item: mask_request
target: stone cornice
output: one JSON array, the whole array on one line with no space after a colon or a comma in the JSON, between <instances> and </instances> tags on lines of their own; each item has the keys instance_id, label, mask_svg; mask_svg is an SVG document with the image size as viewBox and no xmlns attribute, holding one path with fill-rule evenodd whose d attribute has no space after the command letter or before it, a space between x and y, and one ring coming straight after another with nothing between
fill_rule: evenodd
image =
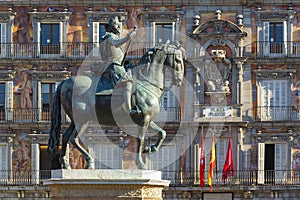
<instances>
[{"instance_id":1,"label":"stone cornice","mask_svg":"<svg viewBox=\"0 0 300 200\"><path fill-rule=\"evenodd\" d=\"M10 81L14 78L16 71L14 70L0 70L0 80L5 81Z\"/></svg>"},{"instance_id":2,"label":"stone cornice","mask_svg":"<svg viewBox=\"0 0 300 200\"><path fill-rule=\"evenodd\" d=\"M147 22L180 22L184 13L182 12L184 11L170 11L166 10L168 11L144 11L141 13L144 17Z\"/></svg>"},{"instance_id":3,"label":"stone cornice","mask_svg":"<svg viewBox=\"0 0 300 200\"><path fill-rule=\"evenodd\" d=\"M71 76L71 72L67 71L40 71L32 70L34 71L29 71L30 76L31 74L32 80L40 80L59 81L63 80Z\"/></svg>"},{"instance_id":4,"label":"stone cornice","mask_svg":"<svg viewBox=\"0 0 300 200\"><path fill-rule=\"evenodd\" d=\"M256 77L257 80L265 80L270 79L268 80L285 79L291 79L293 78L293 74L297 71L295 69L291 69L275 70L269 70L257 69L259 70L254 70Z\"/></svg>"},{"instance_id":5,"label":"stone cornice","mask_svg":"<svg viewBox=\"0 0 300 200\"><path fill-rule=\"evenodd\" d=\"M85 12L86 17L87 15L88 21L89 22L94 22L107 23L109 18L116 16L118 16L121 21L125 19L125 16L127 16L127 12L113 12L97 11L89 11Z\"/></svg>"},{"instance_id":6,"label":"stone cornice","mask_svg":"<svg viewBox=\"0 0 300 200\"><path fill-rule=\"evenodd\" d=\"M44 21L55 22L66 22L68 21L71 14L71 12L29 12L30 16L31 16L31 20L34 22Z\"/></svg>"}]
</instances>

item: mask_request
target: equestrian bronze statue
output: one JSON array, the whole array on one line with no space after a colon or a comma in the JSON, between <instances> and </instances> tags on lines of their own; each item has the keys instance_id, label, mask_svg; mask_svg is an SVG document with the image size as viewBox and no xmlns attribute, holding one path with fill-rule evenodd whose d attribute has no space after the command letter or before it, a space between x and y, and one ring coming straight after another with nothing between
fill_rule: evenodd
<instances>
[{"instance_id":1,"label":"equestrian bronze statue","mask_svg":"<svg viewBox=\"0 0 300 200\"><path fill-rule=\"evenodd\" d=\"M129 71L122 75L127 76L126 79L120 78L115 82L112 72L116 64L107 66L99 75L89 76L80 75L69 78L61 82L58 86L55 94L52 112L52 121L48 147L51 152L57 152L60 144L61 122L61 105L71 121L70 125L63 134L62 143L62 148L60 158L62 168L67 169L71 169L69 162L66 155L66 149L69 142L82 153L86 161L86 169L95 169L94 159L87 150L85 150L79 142L80 135L82 135L90 122L93 121L94 116L101 127L101 125L122 128L131 124L135 125L136 130L128 134L136 137L137 146L135 163L139 169L148 169L142 158L142 153L152 153L158 151L162 144L166 136L166 132L153 121L160 112L160 105L165 87L165 78L166 70L171 74L172 84L179 87L183 81L185 52L178 42L174 44L164 44L147 50L140 60L137 65L132 67ZM155 144L147 146L144 141L148 126L157 132L159 137ZM126 95L124 95L128 82L132 84L130 92L130 106L126 105ZM94 109L95 116L91 113Z\"/></svg>"}]
</instances>

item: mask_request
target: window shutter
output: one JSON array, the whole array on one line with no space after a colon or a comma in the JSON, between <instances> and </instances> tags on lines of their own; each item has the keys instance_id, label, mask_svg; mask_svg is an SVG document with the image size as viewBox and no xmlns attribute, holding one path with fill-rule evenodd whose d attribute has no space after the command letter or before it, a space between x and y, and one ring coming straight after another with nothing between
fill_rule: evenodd
<instances>
[{"instance_id":1,"label":"window shutter","mask_svg":"<svg viewBox=\"0 0 300 200\"><path fill-rule=\"evenodd\" d=\"M286 178L287 162L287 144L275 144L275 179L276 181L280 181L281 179Z\"/></svg>"},{"instance_id":2,"label":"window shutter","mask_svg":"<svg viewBox=\"0 0 300 200\"><path fill-rule=\"evenodd\" d=\"M93 22L93 56L95 56L95 57L99 55L99 22Z\"/></svg>"},{"instance_id":3,"label":"window shutter","mask_svg":"<svg viewBox=\"0 0 300 200\"><path fill-rule=\"evenodd\" d=\"M265 151L265 144L263 143L258 143L258 178L257 180L258 184L264 184L264 169L265 171L264 167Z\"/></svg>"},{"instance_id":4,"label":"window shutter","mask_svg":"<svg viewBox=\"0 0 300 200\"><path fill-rule=\"evenodd\" d=\"M288 37L287 28L287 21L283 21L283 54L286 55L287 55L287 43L288 39L287 35Z\"/></svg>"},{"instance_id":5,"label":"window shutter","mask_svg":"<svg viewBox=\"0 0 300 200\"><path fill-rule=\"evenodd\" d=\"M7 28L6 23L1 23L1 53L2 57L6 57L7 53Z\"/></svg>"},{"instance_id":6,"label":"window shutter","mask_svg":"<svg viewBox=\"0 0 300 200\"><path fill-rule=\"evenodd\" d=\"M108 145L102 144L96 145L94 150L96 159L96 167L102 169L119 169L121 168L120 164L120 160L122 159L120 155L120 149L117 145L109 143Z\"/></svg>"},{"instance_id":7,"label":"window shutter","mask_svg":"<svg viewBox=\"0 0 300 200\"><path fill-rule=\"evenodd\" d=\"M218 141L217 139L216 146L217 144L216 151L217 168L217 170L223 170L223 168L226 158L227 151L228 145L228 140L226 139L219 139Z\"/></svg>"},{"instance_id":8,"label":"window shutter","mask_svg":"<svg viewBox=\"0 0 300 200\"><path fill-rule=\"evenodd\" d=\"M263 22L263 42L262 40L263 44L263 48L264 56L269 56L270 50L269 35L269 22Z\"/></svg>"},{"instance_id":9,"label":"window shutter","mask_svg":"<svg viewBox=\"0 0 300 200\"><path fill-rule=\"evenodd\" d=\"M64 34L63 27L64 29L64 24L65 23L61 22L59 24L59 32L58 30L59 36L59 43L60 49L59 47L60 51L60 55L63 56L64 56L64 52L65 54L63 47L65 45L63 45L65 41L64 40L63 38Z\"/></svg>"},{"instance_id":10,"label":"window shutter","mask_svg":"<svg viewBox=\"0 0 300 200\"><path fill-rule=\"evenodd\" d=\"M8 164L7 159L7 150L6 145L0 145L0 171L4 171L8 169L7 162ZM6 174L5 172L4 174Z\"/></svg>"}]
</instances>

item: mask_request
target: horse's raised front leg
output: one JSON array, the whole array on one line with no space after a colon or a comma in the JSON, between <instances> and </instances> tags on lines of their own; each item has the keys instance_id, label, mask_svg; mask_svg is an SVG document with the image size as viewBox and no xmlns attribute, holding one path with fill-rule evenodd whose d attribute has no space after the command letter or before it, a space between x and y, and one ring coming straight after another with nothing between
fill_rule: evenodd
<instances>
[{"instance_id":1,"label":"horse's raised front leg","mask_svg":"<svg viewBox=\"0 0 300 200\"><path fill-rule=\"evenodd\" d=\"M75 129L71 137L70 141L74 147L78 149L82 154L84 157L86 161L86 169L95 169L94 158L80 145L79 141L80 135L84 132L87 127L89 123L90 122L86 122L81 125L77 127L78 131Z\"/></svg>"},{"instance_id":2,"label":"horse's raised front leg","mask_svg":"<svg viewBox=\"0 0 300 200\"><path fill-rule=\"evenodd\" d=\"M143 153L150 153L157 152L166 137L166 131L161 128L156 124L152 121L151 121L149 125L151 128L157 131L158 131L159 137L158 142L157 140L156 144L152 145L149 147L145 147Z\"/></svg>"},{"instance_id":3,"label":"horse's raised front leg","mask_svg":"<svg viewBox=\"0 0 300 200\"><path fill-rule=\"evenodd\" d=\"M138 129L137 146L136 164L139 169L147 169L147 167L142 158L142 154L144 145L144 141L145 135L149 125L150 121L151 120L149 115L145 115L144 118L140 124Z\"/></svg>"},{"instance_id":4,"label":"horse's raised front leg","mask_svg":"<svg viewBox=\"0 0 300 200\"><path fill-rule=\"evenodd\" d=\"M68 144L70 137L72 134L75 128L73 121L64 133L63 132L62 145L62 150L60 156L60 161L62 170L63 169L71 169L71 167L69 163L68 157L66 155L67 144Z\"/></svg>"}]
</instances>

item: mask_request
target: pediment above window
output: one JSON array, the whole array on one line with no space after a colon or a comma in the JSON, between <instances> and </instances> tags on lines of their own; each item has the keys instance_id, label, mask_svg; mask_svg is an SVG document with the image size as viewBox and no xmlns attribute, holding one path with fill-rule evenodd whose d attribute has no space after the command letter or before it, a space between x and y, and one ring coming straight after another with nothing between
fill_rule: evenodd
<instances>
[{"instance_id":1,"label":"pediment above window","mask_svg":"<svg viewBox=\"0 0 300 200\"><path fill-rule=\"evenodd\" d=\"M16 15L16 13L14 12L0 12L0 22L2 23L6 23L12 21Z\"/></svg>"},{"instance_id":2,"label":"pediment above window","mask_svg":"<svg viewBox=\"0 0 300 200\"><path fill-rule=\"evenodd\" d=\"M247 34L247 33L242 30L239 26L229 21L224 20L220 20L216 19L218 20L212 20L199 25L199 26L195 28L192 34L192 35L205 36L219 35L228 36L237 36L242 38L248 35Z\"/></svg>"},{"instance_id":3,"label":"pediment above window","mask_svg":"<svg viewBox=\"0 0 300 200\"><path fill-rule=\"evenodd\" d=\"M165 10L167 11L145 11L141 13L145 16L145 21L150 22L180 22L184 13L182 12L184 11L171 11Z\"/></svg>"},{"instance_id":4,"label":"pediment above window","mask_svg":"<svg viewBox=\"0 0 300 200\"><path fill-rule=\"evenodd\" d=\"M293 69L281 70L267 70L259 69L254 71L256 76L256 79L259 80L267 80L284 79L292 79L294 74L297 71Z\"/></svg>"},{"instance_id":5,"label":"pediment above window","mask_svg":"<svg viewBox=\"0 0 300 200\"><path fill-rule=\"evenodd\" d=\"M71 13L72 12L29 12L30 16L31 16L31 20L34 22L38 22L42 21L43 22L67 22L69 20Z\"/></svg>"},{"instance_id":6,"label":"pediment above window","mask_svg":"<svg viewBox=\"0 0 300 200\"><path fill-rule=\"evenodd\" d=\"M0 77L2 81L8 81L12 80L15 76L16 71L14 70L0 70Z\"/></svg>"},{"instance_id":7,"label":"pediment above window","mask_svg":"<svg viewBox=\"0 0 300 200\"><path fill-rule=\"evenodd\" d=\"M296 13L296 11L294 10L269 10L267 11L255 11L254 14L255 17L257 22L264 21L286 21L293 18Z\"/></svg>"},{"instance_id":8,"label":"pediment above window","mask_svg":"<svg viewBox=\"0 0 300 200\"><path fill-rule=\"evenodd\" d=\"M96 11L87 11L85 13L88 19L88 23L93 22L107 23L110 18L113 17L117 16L121 21L123 21L127 15L127 12L114 12Z\"/></svg>"}]
</instances>

